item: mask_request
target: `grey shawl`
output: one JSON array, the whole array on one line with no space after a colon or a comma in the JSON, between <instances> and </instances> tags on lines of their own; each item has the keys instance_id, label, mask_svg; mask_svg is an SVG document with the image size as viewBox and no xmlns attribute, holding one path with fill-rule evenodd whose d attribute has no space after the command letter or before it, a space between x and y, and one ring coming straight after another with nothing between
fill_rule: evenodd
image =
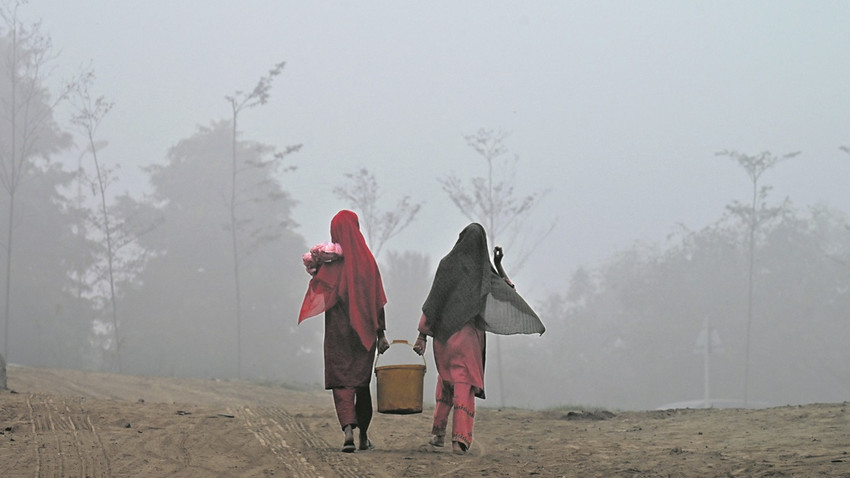
<instances>
[{"instance_id":1,"label":"grey shawl","mask_svg":"<svg viewBox=\"0 0 850 478\"><path fill-rule=\"evenodd\" d=\"M452 335L476 317L483 319L484 330L501 335L543 333L546 329L537 315L521 296L500 277L490 262L485 231L480 224L472 223L461 232L454 247L440 262L429 294L422 308L428 326L438 340L444 342Z\"/></svg>"}]
</instances>

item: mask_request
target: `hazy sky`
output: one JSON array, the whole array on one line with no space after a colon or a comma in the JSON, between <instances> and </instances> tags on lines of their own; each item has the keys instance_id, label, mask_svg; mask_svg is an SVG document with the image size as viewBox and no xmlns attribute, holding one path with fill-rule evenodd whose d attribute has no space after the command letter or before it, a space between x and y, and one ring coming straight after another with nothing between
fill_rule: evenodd
<instances>
[{"instance_id":1,"label":"hazy sky","mask_svg":"<svg viewBox=\"0 0 850 478\"><path fill-rule=\"evenodd\" d=\"M329 219L342 205L330 192L344 174L365 166L375 172L390 207L404 194L426 203L416 222L384 248L429 252L434 267L468 221L453 208L436 179L452 172L464 177L482 174L484 163L462 138L484 127L511 132L505 144L520 158L516 178L520 191L552 190L533 219L540 228L556 215L559 225L544 248L516 278L520 288L536 295L560 290L577 265L594 266L636 240L661 241L679 222L696 229L717 220L731 199L747 199L749 185L743 171L731 160L714 154L729 148L746 153L803 151L800 156L776 167L764 179L775 186L775 200L789 195L798 207L820 201L850 212L850 156L838 149L850 143L850 1L314 1L34 0L21 11L27 21L40 19L60 53L60 71L68 74L89 63L97 75L96 91L117 103L99 132L110 144L101 158L122 163L126 189L138 192L145 182L137 167L164 160L168 148L214 120L228 118L230 108L223 96L248 89L278 61L288 62L266 106L244 112L239 119L246 138L280 146L303 143L303 150L290 158L299 169L284 178L284 186L301 202L295 215L309 244L329 239ZM504 262L510 272L510 249Z\"/></svg>"}]
</instances>

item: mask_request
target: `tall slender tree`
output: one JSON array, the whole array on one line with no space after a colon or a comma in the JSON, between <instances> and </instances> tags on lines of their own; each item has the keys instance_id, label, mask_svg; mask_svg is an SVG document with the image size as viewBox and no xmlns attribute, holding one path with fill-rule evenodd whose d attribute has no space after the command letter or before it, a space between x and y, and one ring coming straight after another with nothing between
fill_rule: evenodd
<instances>
[{"instance_id":1,"label":"tall slender tree","mask_svg":"<svg viewBox=\"0 0 850 478\"><path fill-rule=\"evenodd\" d=\"M0 3L0 17L3 21L3 34L0 38L0 52L2 59L0 85L0 115L7 126L0 130L0 187L7 197L5 220L6 229L3 244L5 255L5 279L3 321L3 353L8 357L9 329L11 310L13 277L18 207L17 203L22 187L49 162L50 155L70 146L70 136L60 129L54 118L55 107L67 98L72 85L65 86L53 97L46 86L55 59L50 38L42 33L38 24L25 26L19 16L19 8L25 3L19 0Z\"/></svg>"},{"instance_id":2,"label":"tall slender tree","mask_svg":"<svg viewBox=\"0 0 850 478\"><path fill-rule=\"evenodd\" d=\"M103 273L96 273L94 278L98 281L103 280L106 285L106 299L111 328L114 359L118 372L122 373L121 344L122 340L119 327L116 285L118 279L120 259L117 254L121 248L132 242L132 237L128 236L110 210L108 194L108 187L118 179L115 175L118 165L108 165L99 156L99 151L106 146L106 142L97 140L98 128L115 104L101 96L93 98L89 90L94 78L93 73L89 73L70 98L76 112L72 116L71 121L84 137L87 152L91 157L94 173L91 179L86 176L84 167L79 169L79 181L89 183L93 194L97 199L96 213L90 217L103 244L105 266Z\"/></svg>"},{"instance_id":3,"label":"tall slender tree","mask_svg":"<svg viewBox=\"0 0 850 478\"><path fill-rule=\"evenodd\" d=\"M728 211L746 225L747 233L748 271L747 313L746 318L744 362L743 395L744 406L748 405L749 395L749 384L751 333L753 313L754 276L755 272L757 234L764 225L778 217L789 208L788 201L778 206L768 206L767 197L772 187L759 183L763 175L783 160L797 156L801 152L794 152L779 156L766 151L753 155L749 155L729 150L724 150L715 154L733 159L746 173L752 187L749 203L742 203L736 200L726 207Z\"/></svg>"},{"instance_id":4,"label":"tall slender tree","mask_svg":"<svg viewBox=\"0 0 850 478\"><path fill-rule=\"evenodd\" d=\"M229 215L229 223L227 227L231 235L231 251L232 255L235 304L236 343L237 351L237 372L240 379L242 375L242 297L240 273L240 257L244 251L240 251L239 231L245 227L245 223L239 217L240 186L239 177L241 163L238 157L237 141L239 132L238 125L239 115L245 110L266 104L270 96L270 92L273 81L283 70L286 62L279 62L265 76L261 77L252 90L248 92L237 90L233 94L225 97L231 107L232 136L231 163L231 176L230 195L228 203ZM278 153L273 156L273 162L279 162L287 154L301 149L300 145L291 147L284 153ZM260 164L252 166L264 167L269 165Z\"/></svg>"}]
</instances>

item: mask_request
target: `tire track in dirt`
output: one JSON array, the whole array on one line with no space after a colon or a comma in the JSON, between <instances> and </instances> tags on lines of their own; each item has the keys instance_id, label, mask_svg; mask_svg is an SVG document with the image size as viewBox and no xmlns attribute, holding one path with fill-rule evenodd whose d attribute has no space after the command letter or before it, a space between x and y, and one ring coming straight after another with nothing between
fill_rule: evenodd
<instances>
[{"instance_id":1,"label":"tire track in dirt","mask_svg":"<svg viewBox=\"0 0 850 478\"><path fill-rule=\"evenodd\" d=\"M36 476L47 477L81 476L88 477L108 477L112 476L110 462L101 437L88 414L82 407L82 399L61 398L60 404L55 397L33 395L27 397L26 403L34 437L36 467L37 471Z\"/></svg>"},{"instance_id":2,"label":"tire track in dirt","mask_svg":"<svg viewBox=\"0 0 850 478\"><path fill-rule=\"evenodd\" d=\"M89 414L82 407L82 399L78 400L71 399L71 404L67 398L62 400L65 410L65 419L73 436L74 445L76 449L81 467L79 476L90 477L105 476L112 477L111 465L100 434L94 425Z\"/></svg>"},{"instance_id":3,"label":"tire track in dirt","mask_svg":"<svg viewBox=\"0 0 850 478\"><path fill-rule=\"evenodd\" d=\"M323 476L318 467L331 470L330 476L349 478L356 478L371 475L360 469L358 460L351 454L343 454L307 428L304 423L281 408L260 406L255 408L244 407L237 409L234 415L239 416L260 442L280 458L289 473L287 476L298 477L319 477ZM310 459L321 463L316 465L312 464ZM302 450L309 450L307 455Z\"/></svg>"},{"instance_id":4,"label":"tire track in dirt","mask_svg":"<svg viewBox=\"0 0 850 478\"><path fill-rule=\"evenodd\" d=\"M363 471L360 467L360 462L354 455L341 453L339 448L332 446L326 441L319 437L306 426L303 421L298 419L283 409L274 407L261 407L262 413L277 421L287 432L294 435L298 438L296 442L301 449L308 450L312 454L317 455L318 461L334 470L332 475L347 478L360 478L372 475Z\"/></svg>"},{"instance_id":5,"label":"tire track in dirt","mask_svg":"<svg viewBox=\"0 0 850 478\"><path fill-rule=\"evenodd\" d=\"M249 430L253 433L260 443L281 459L288 472L287 476L295 478L308 477L321 477L316 469L299 451L288 444L285 436L286 430L277 421L259 411L263 409L255 410L248 407L241 407L233 414L239 416Z\"/></svg>"},{"instance_id":6,"label":"tire track in dirt","mask_svg":"<svg viewBox=\"0 0 850 478\"><path fill-rule=\"evenodd\" d=\"M29 420L35 440L33 441L35 448L34 452L36 464L36 476L40 477L45 475L45 470L47 470L47 476L60 476L54 470L54 458L59 456L60 452L55 440L51 440L46 437L45 430L50 431L49 420L45 419L45 414L39 405L34 403L35 396L31 395L27 397L26 403L28 410Z\"/></svg>"}]
</instances>

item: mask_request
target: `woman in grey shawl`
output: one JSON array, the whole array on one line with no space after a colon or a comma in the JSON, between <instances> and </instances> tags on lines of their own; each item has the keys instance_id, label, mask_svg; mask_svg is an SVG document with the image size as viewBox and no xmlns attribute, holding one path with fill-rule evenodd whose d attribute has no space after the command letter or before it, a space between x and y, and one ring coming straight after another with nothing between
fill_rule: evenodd
<instances>
[{"instance_id":1,"label":"woman in grey shawl","mask_svg":"<svg viewBox=\"0 0 850 478\"><path fill-rule=\"evenodd\" d=\"M536 314L517 292L501 266L503 255L501 247L494 248L495 269L489 260L486 234L481 224L471 223L461 232L454 247L440 262L431 289L422 309L423 313L418 327L419 335L413 349L420 355L424 354L428 336L433 336L433 351L438 373L435 410L430 445L444 446L449 413L454 408L451 440L454 454L465 454L472 443L475 409L474 397L484 398L485 331L504 335L542 333L546 330Z\"/></svg>"}]
</instances>

